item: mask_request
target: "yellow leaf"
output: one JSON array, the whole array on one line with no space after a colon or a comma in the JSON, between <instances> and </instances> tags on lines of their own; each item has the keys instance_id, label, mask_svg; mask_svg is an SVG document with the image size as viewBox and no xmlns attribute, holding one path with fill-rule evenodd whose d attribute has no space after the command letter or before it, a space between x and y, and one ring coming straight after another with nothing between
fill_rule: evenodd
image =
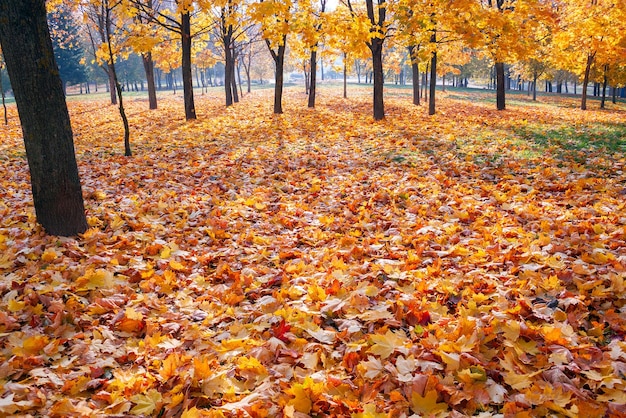
<instances>
[{"instance_id":1,"label":"yellow leaf","mask_svg":"<svg viewBox=\"0 0 626 418\"><path fill-rule=\"evenodd\" d=\"M204 409L200 409L200 410L195 407L186 410L182 413L181 418L201 418L206 417L219 418L223 418L224 416L222 412L218 410L212 410L208 411Z\"/></svg>"},{"instance_id":2,"label":"yellow leaf","mask_svg":"<svg viewBox=\"0 0 626 418\"><path fill-rule=\"evenodd\" d=\"M253 357L240 357L237 361L237 368L241 371L246 371L261 375L262 374L267 374L267 370L265 366L259 362L259 360Z\"/></svg>"},{"instance_id":3,"label":"yellow leaf","mask_svg":"<svg viewBox=\"0 0 626 418\"><path fill-rule=\"evenodd\" d=\"M171 268L176 271L181 271L185 270L186 267L181 263L177 261L172 259L169 263L170 268Z\"/></svg>"},{"instance_id":4,"label":"yellow leaf","mask_svg":"<svg viewBox=\"0 0 626 418\"><path fill-rule=\"evenodd\" d=\"M427 392L422 398L417 392L412 393L410 403L410 407L413 412L419 414L423 416L427 416L448 410L448 405L445 403L437 403L438 395L437 390L432 390Z\"/></svg>"},{"instance_id":5,"label":"yellow leaf","mask_svg":"<svg viewBox=\"0 0 626 418\"><path fill-rule=\"evenodd\" d=\"M326 299L327 296L325 290L321 287L318 285L314 284L308 287L308 294L312 301L315 302L327 300Z\"/></svg>"},{"instance_id":6,"label":"yellow leaf","mask_svg":"<svg viewBox=\"0 0 626 418\"><path fill-rule=\"evenodd\" d=\"M137 311L132 307L128 307L125 311L125 317L129 319L133 320L142 321L144 317L142 313Z\"/></svg>"},{"instance_id":7,"label":"yellow leaf","mask_svg":"<svg viewBox=\"0 0 626 418\"><path fill-rule=\"evenodd\" d=\"M170 257L172 249L168 246L164 246L161 251L160 256L161 259L166 259Z\"/></svg>"},{"instance_id":8,"label":"yellow leaf","mask_svg":"<svg viewBox=\"0 0 626 418\"><path fill-rule=\"evenodd\" d=\"M154 389L150 389L146 394L138 394L131 397L130 399L135 405L130 412L136 415L149 415L153 413L162 400L162 395L158 391Z\"/></svg>"},{"instance_id":9,"label":"yellow leaf","mask_svg":"<svg viewBox=\"0 0 626 418\"><path fill-rule=\"evenodd\" d=\"M57 258L57 254L55 250L51 248L47 248L44 252L41 257L41 260L47 263L49 263L53 261Z\"/></svg>"},{"instance_id":10,"label":"yellow leaf","mask_svg":"<svg viewBox=\"0 0 626 418\"><path fill-rule=\"evenodd\" d=\"M377 409L375 404L366 404L363 408L363 412L351 414L351 418L385 418L389 417L389 414L383 413L377 413Z\"/></svg>"},{"instance_id":11,"label":"yellow leaf","mask_svg":"<svg viewBox=\"0 0 626 418\"><path fill-rule=\"evenodd\" d=\"M384 335L376 334L370 335L369 340L373 344L367 352L378 355L383 359L388 358L394 351L398 350L406 354L407 350L404 346L406 339L404 335L400 336L395 334L389 329Z\"/></svg>"},{"instance_id":12,"label":"yellow leaf","mask_svg":"<svg viewBox=\"0 0 626 418\"><path fill-rule=\"evenodd\" d=\"M104 289L112 287L114 283L114 278L113 273L103 269L94 270L88 270L84 276L79 277L76 281L76 285L79 290L85 290Z\"/></svg>"},{"instance_id":13,"label":"yellow leaf","mask_svg":"<svg viewBox=\"0 0 626 418\"><path fill-rule=\"evenodd\" d=\"M169 380L169 379L177 374L177 370L181 363L181 359L179 353L172 353L162 361L161 365L161 369L159 372L159 376L165 381Z\"/></svg>"},{"instance_id":14,"label":"yellow leaf","mask_svg":"<svg viewBox=\"0 0 626 418\"><path fill-rule=\"evenodd\" d=\"M296 411L306 414L309 414L312 408L313 400L317 399L326 389L323 383L315 383L312 378L306 377L302 383L295 383L285 392L294 397L288 401L288 405L293 406Z\"/></svg>"},{"instance_id":15,"label":"yellow leaf","mask_svg":"<svg viewBox=\"0 0 626 418\"><path fill-rule=\"evenodd\" d=\"M17 312L23 310L26 305L27 304L23 301L17 301L14 299L9 300L9 301L7 305L7 309L11 312Z\"/></svg>"},{"instance_id":16,"label":"yellow leaf","mask_svg":"<svg viewBox=\"0 0 626 418\"><path fill-rule=\"evenodd\" d=\"M294 398L290 399L288 404L294 406L295 410L302 413L307 414L311 411L312 406L312 402L309 394L305 389L302 384L295 383L289 390L289 392Z\"/></svg>"},{"instance_id":17,"label":"yellow leaf","mask_svg":"<svg viewBox=\"0 0 626 418\"><path fill-rule=\"evenodd\" d=\"M26 354L31 355L35 355L39 354L44 347L50 342L48 336L42 335L36 335L26 338L22 343L22 347Z\"/></svg>"}]
</instances>

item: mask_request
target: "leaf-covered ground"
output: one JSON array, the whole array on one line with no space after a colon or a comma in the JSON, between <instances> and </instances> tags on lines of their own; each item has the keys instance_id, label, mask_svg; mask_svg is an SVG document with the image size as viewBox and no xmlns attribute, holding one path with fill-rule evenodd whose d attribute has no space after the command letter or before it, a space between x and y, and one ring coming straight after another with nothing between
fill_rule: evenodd
<instances>
[{"instance_id":1,"label":"leaf-covered ground","mask_svg":"<svg viewBox=\"0 0 626 418\"><path fill-rule=\"evenodd\" d=\"M368 90L350 92L354 97L343 101L338 90L323 89L316 110L305 109L305 96L297 90L287 92L284 116L271 116L271 91L254 93L232 108L224 109L221 97L197 96L198 121L183 122L181 96L162 95L159 111L148 112L145 99L129 99L134 157L122 158L121 125L115 108L102 101L71 101L70 107L90 229L78 239L46 236L34 220L25 158L15 108L11 108L10 127L1 126L0 275L0 413L39 416L265 416L406 417L410 416L615 417L626 416L626 239L625 108L612 105L613 111L581 111L565 99L534 104L521 95L509 101L509 110L497 113L485 95L456 91L439 101L439 114L429 118L424 107L413 107L405 90L389 91L386 121L372 122Z\"/></svg>"}]
</instances>

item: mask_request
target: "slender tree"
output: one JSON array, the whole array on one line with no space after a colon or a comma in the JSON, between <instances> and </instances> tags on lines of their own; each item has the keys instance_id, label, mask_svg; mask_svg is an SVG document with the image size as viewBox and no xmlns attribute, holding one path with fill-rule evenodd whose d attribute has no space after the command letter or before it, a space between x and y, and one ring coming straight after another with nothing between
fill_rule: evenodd
<instances>
[{"instance_id":1,"label":"slender tree","mask_svg":"<svg viewBox=\"0 0 626 418\"><path fill-rule=\"evenodd\" d=\"M45 0L0 0L0 42L2 46L17 105L22 128L31 178L31 185L37 220L49 234L67 236L83 232L87 229L87 225L81 187L75 155L71 126L62 84L54 58L54 54L46 19Z\"/></svg>"},{"instance_id":2,"label":"slender tree","mask_svg":"<svg viewBox=\"0 0 626 418\"><path fill-rule=\"evenodd\" d=\"M184 0L173 0L173 9L165 8L161 9L150 1L144 0L127 0L132 4L133 14L142 16L142 18L159 26L174 34L179 38L181 46L181 65L183 84L183 89L185 116L187 120L196 119L196 115L193 88L192 65L192 42L194 38L201 34L206 33L209 27L208 25L201 25L192 31L192 14L196 15L200 6L192 2Z\"/></svg>"},{"instance_id":3,"label":"slender tree","mask_svg":"<svg viewBox=\"0 0 626 418\"><path fill-rule=\"evenodd\" d=\"M2 78L2 70L3 70L5 66L4 60L3 57L1 62L0 60L0 89L2 101L4 120L4 124L8 126L8 118L6 102L6 96L5 89Z\"/></svg>"},{"instance_id":4,"label":"slender tree","mask_svg":"<svg viewBox=\"0 0 626 418\"><path fill-rule=\"evenodd\" d=\"M386 37L388 21L386 23L387 11L386 0L365 0L366 14L370 29L370 35L366 43L371 52L372 57L373 77L373 116L375 120L381 120L385 118L384 101L384 76L382 55L384 42ZM353 17L356 19L360 18L351 0L346 0Z\"/></svg>"},{"instance_id":5,"label":"slender tree","mask_svg":"<svg viewBox=\"0 0 626 418\"><path fill-rule=\"evenodd\" d=\"M273 113L278 114L283 114L282 101L284 82L284 72L287 37L291 29L290 24L293 4L292 0L270 0L262 1L254 4L252 15L253 20L261 26L262 35L273 59L275 67L275 84Z\"/></svg>"}]
</instances>

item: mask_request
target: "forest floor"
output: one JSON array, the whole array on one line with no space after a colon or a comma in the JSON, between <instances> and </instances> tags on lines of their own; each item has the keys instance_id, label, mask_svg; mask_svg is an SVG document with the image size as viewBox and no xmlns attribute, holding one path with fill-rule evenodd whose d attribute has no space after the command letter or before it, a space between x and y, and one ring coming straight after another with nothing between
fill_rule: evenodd
<instances>
[{"instance_id":1,"label":"forest floor","mask_svg":"<svg viewBox=\"0 0 626 418\"><path fill-rule=\"evenodd\" d=\"M619 417L626 415L626 106L609 104L609 110L579 111L574 100L543 96L536 104L522 95L509 95L508 110L497 113L490 92L453 90L440 94L437 115L427 116L427 108L413 106L407 90L387 89L385 121L372 121L369 89L350 89L347 101L338 89L321 89L316 109L306 109L306 97L299 89L287 89L283 115L271 115L271 90L254 92L227 110L218 95L196 95L197 121L185 122L181 95L161 95L158 111L147 111L147 99L127 99L133 157L123 157L122 128L116 108L103 101L82 100L69 103L90 230L76 238L47 237L36 223L16 108L10 107L9 126L0 125L0 351L0 415L213 417L240 416L406 417L411 416Z\"/></svg>"}]
</instances>

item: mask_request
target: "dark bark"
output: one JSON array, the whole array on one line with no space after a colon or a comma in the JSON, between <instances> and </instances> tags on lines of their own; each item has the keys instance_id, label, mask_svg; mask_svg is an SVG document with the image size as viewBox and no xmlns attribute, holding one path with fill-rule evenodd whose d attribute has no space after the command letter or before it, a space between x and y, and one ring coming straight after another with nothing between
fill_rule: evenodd
<instances>
[{"instance_id":1,"label":"dark bark","mask_svg":"<svg viewBox=\"0 0 626 418\"><path fill-rule=\"evenodd\" d=\"M221 9L221 38L224 50L225 61L224 76L225 80L224 84L225 94L225 102L226 106L231 106L234 101L234 96L236 93L236 87L234 87L234 57L232 41L233 31L232 25L228 25L226 21L227 12L225 7Z\"/></svg>"},{"instance_id":2,"label":"dark bark","mask_svg":"<svg viewBox=\"0 0 626 418\"><path fill-rule=\"evenodd\" d=\"M2 67L0 67L0 88L4 113L4 121L5 125L8 125L8 119L5 92L4 87L2 81L2 70L1 72Z\"/></svg>"},{"instance_id":3,"label":"dark bark","mask_svg":"<svg viewBox=\"0 0 626 418\"><path fill-rule=\"evenodd\" d=\"M384 84L384 80L382 56L383 39L377 38L373 38L368 45L372 53L373 77L373 116L375 120L382 120L385 116L383 92Z\"/></svg>"},{"instance_id":4,"label":"dark bark","mask_svg":"<svg viewBox=\"0 0 626 418\"><path fill-rule=\"evenodd\" d=\"M109 59L108 66L114 82L115 88L119 102L119 111L123 122L124 132L124 140L125 156L131 156L132 154L130 143L130 134L129 123L125 111L123 103L122 88L117 75L112 47L112 37L109 31L112 25L107 24L106 41L108 45L109 55ZM106 18L107 22L110 22L110 16L111 8L106 8Z\"/></svg>"},{"instance_id":5,"label":"dark bark","mask_svg":"<svg viewBox=\"0 0 626 418\"><path fill-rule=\"evenodd\" d=\"M429 97L428 101L429 105L428 115L435 115L436 105L435 101L436 97L436 87L437 53L437 52L433 50L431 58L430 73ZM431 42L434 37L436 35L432 35Z\"/></svg>"},{"instance_id":6,"label":"dark bark","mask_svg":"<svg viewBox=\"0 0 626 418\"><path fill-rule=\"evenodd\" d=\"M244 62L244 70L246 74L247 86L247 92L250 93L251 91L251 86L250 67L250 63L248 60L248 64L247 66ZM249 60L252 58L248 58Z\"/></svg>"},{"instance_id":7,"label":"dark bark","mask_svg":"<svg viewBox=\"0 0 626 418\"><path fill-rule=\"evenodd\" d=\"M142 60L144 68L147 81L148 89L149 109L157 109L157 104L156 89L154 77L154 63L152 58L151 51L146 53L142 54Z\"/></svg>"},{"instance_id":8,"label":"dark bark","mask_svg":"<svg viewBox=\"0 0 626 418\"><path fill-rule=\"evenodd\" d=\"M311 50L310 65L310 76L309 85L308 108L315 108L316 92L316 83L317 61L317 50L316 52L317 45Z\"/></svg>"},{"instance_id":9,"label":"dark bark","mask_svg":"<svg viewBox=\"0 0 626 418\"><path fill-rule=\"evenodd\" d=\"M532 86L533 93L532 100L535 101L537 100L537 83L538 75L536 71L535 71L533 75L533 88Z\"/></svg>"},{"instance_id":10,"label":"dark bark","mask_svg":"<svg viewBox=\"0 0 626 418\"><path fill-rule=\"evenodd\" d=\"M607 74L609 69L609 65L607 63L604 67L603 75L602 92L601 99L601 103L600 107L601 109L605 109L606 97L606 91L608 83L608 78Z\"/></svg>"},{"instance_id":11,"label":"dark bark","mask_svg":"<svg viewBox=\"0 0 626 418\"><path fill-rule=\"evenodd\" d=\"M286 46L286 35L283 35L283 41L281 45L279 45L276 51L273 50L269 40L265 40L275 63L275 80L274 103L273 114L283 114L282 104L282 100L284 81L284 62Z\"/></svg>"},{"instance_id":12,"label":"dark bark","mask_svg":"<svg viewBox=\"0 0 626 418\"><path fill-rule=\"evenodd\" d=\"M429 110L428 115L435 115L436 105L435 101L436 99L436 89L437 67L437 53L436 49L434 49L431 56L430 74L429 103ZM430 42L436 47L436 31L431 34Z\"/></svg>"},{"instance_id":13,"label":"dark bark","mask_svg":"<svg viewBox=\"0 0 626 418\"><path fill-rule=\"evenodd\" d=\"M37 220L49 234L67 236L84 232L87 228L81 186L75 156L71 126L62 84L54 57L53 49L46 20L45 0L12 0L0 2L0 38L20 117L31 178L31 185Z\"/></svg>"},{"instance_id":14,"label":"dark bark","mask_svg":"<svg viewBox=\"0 0 626 418\"><path fill-rule=\"evenodd\" d=\"M106 69L106 71L108 79L108 85L107 87L110 94L110 100L112 105L116 105L117 103L117 98L115 90L115 80L113 75L113 71L111 68L110 64L108 62Z\"/></svg>"},{"instance_id":15,"label":"dark bark","mask_svg":"<svg viewBox=\"0 0 626 418\"><path fill-rule=\"evenodd\" d=\"M505 82L504 63L500 62L495 63L496 81L496 94L497 110L505 110L506 106L505 105Z\"/></svg>"},{"instance_id":16,"label":"dark bark","mask_svg":"<svg viewBox=\"0 0 626 418\"><path fill-rule=\"evenodd\" d=\"M587 100L587 90L589 81L590 73L591 68L593 63L595 54L588 54L585 70L582 89L581 110L586 110L587 108L586 104Z\"/></svg>"},{"instance_id":17,"label":"dark bark","mask_svg":"<svg viewBox=\"0 0 626 418\"><path fill-rule=\"evenodd\" d=\"M346 65L347 59L347 52L344 52L343 61L343 98L347 98L347 63Z\"/></svg>"},{"instance_id":18,"label":"dark bark","mask_svg":"<svg viewBox=\"0 0 626 418\"><path fill-rule=\"evenodd\" d=\"M184 98L185 116L187 120L196 119L196 115L195 108L193 90L193 88L191 54L191 48L192 42L190 20L190 12L185 12L181 14L181 29L182 63L182 68L183 88Z\"/></svg>"},{"instance_id":19,"label":"dark bark","mask_svg":"<svg viewBox=\"0 0 626 418\"><path fill-rule=\"evenodd\" d=\"M413 102L414 105L420 105L420 95L419 72L419 68L416 55L417 55L417 46L412 45L408 47L411 62L412 78Z\"/></svg>"}]
</instances>

